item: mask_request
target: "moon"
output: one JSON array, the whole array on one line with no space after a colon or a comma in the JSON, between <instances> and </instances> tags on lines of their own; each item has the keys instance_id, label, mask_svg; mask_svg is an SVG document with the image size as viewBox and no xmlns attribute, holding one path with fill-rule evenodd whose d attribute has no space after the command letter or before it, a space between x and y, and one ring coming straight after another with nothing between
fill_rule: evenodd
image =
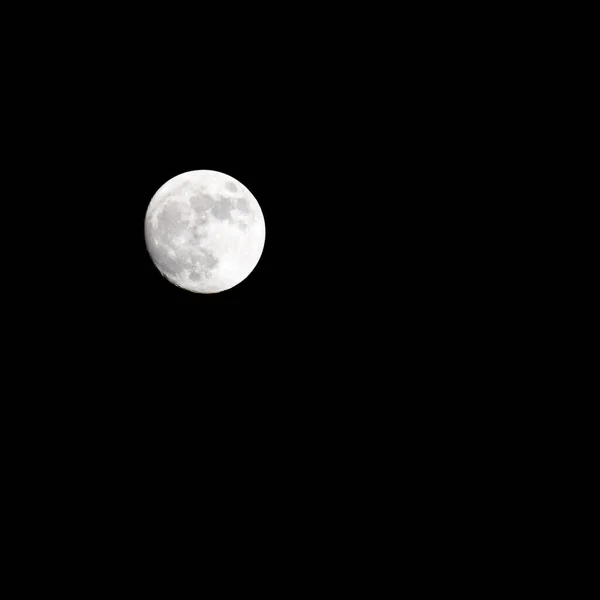
<instances>
[{"instance_id":1,"label":"moon","mask_svg":"<svg viewBox=\"0 0 600 600\"><path fill-rule=\"evenodd\" d=\"M162 185L151 199L145 216L145 239L148 252L155 266L166 279L178 287L197 293L208 294L223 292L237 285L249 276L260 260L264 246L266 230L264 216L258 202L252 194L241 182L226 174L210 170L198 170L179 174Z\"/></svg>"}]
</instances>

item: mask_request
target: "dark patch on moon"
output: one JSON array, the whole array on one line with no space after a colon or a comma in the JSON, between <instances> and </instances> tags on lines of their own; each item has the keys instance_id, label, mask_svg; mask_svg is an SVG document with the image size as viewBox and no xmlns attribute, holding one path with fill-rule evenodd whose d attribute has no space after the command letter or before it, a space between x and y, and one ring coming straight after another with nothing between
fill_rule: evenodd
<instances>
[{"instance_id":1,"label":"dark patch on moon","mask_svg":"<svg viewBox=\"0 0 600 600\"><path fill-rule=\"evenodd\" d=\"M249 213L250 211L249 206L246 199L242 197L237 200L237 208L241 211L245 213Z\"/></svg>"},{"instance_id":2,"label":"dark patch on moon","mask_svg":"<svg viewBox=\"0 0 600 600\"><path fill-rule=\"evenodd\" d=\"M205 268L210 269L214 268L218 264L218 260L210 250L203 249L199 249L196 256L194 257L193 262L198 265Z\"/></svg>"},{"instance_id":3,"label":"dark patch on moon","mask_svg":"<svg viewBox=\"0 0 600 600\"><path fill-rule=\"evenodd\" d=\"M161 237L171 238L186 229L190 222L188 217L184 213L182 207L175 205L168 205L163 209L158 218L158 229Z\"/></svg>"},{"instance_id":4,"label":"dark patch on moon","mask_svg":"<svg viewBox=\"0 0 600 600\"><path fill-rule=\"evenodd\" d=\"M198 214L196 218L196 225L198 226L206 224L208 221L208 216L205 214Z\"/></svg>"},{"instance_id":5,"label":"dark patch on moon","mask_svg":"<svg viewBox=\"0 0 600 600\"><path fill-rule=\"evenodd\" d=\"M209 235L206 233L208 232L195 230L192 232L191 243L192 245L196 245L198 244Z\"/></svg>"},{"instance_id":6,"label":"dark patch on moon","mask_svg":"<svg viewBox=\"0 0 600 600\"><path fill-rule=\"evenodd\" d=\"M170 225L180 222L180 212L175 205L171 204L164 207L159 216L159 224Z\"/></svg>"},{"instance_id":7,"label":"dark patch on moon","mask_svg":"<svg viewBox=\"0 0 600 600\"><path fill-rule=\"evenodd\" d=\"M202 193L197 195L190 198L190 204L196 213L201 213L213 207L215 203L214 199L208 194Z\"/></svg>"},{"instance_id":8,"label":"dark patch on moon","mask_svg":"<svg viewBox=\"0 0 600 600\"><path fill-rule=\"evenodd\" d=\"M198 261L199 264L208 269L213 269L211 268L216 267L219 262L211 252L204 250L202 252L202 256Z\"/></svg>"},{"instance_id":9,"label":"dark patch on moon","mask_svg":"<svg viewBox=\"0 0 600 600\"><path fill-rule=\"evenodd\" d=\"M215 203L211 210L212 214L218 219L222 221L227 220L231 220L231 211L234 207L232 199L225 197L220 197L219 201Z\"/></svg>"},{"instance_id":10,"label":"dark patch on moon","mask_svg":"<svg viewBox=\"0 0 600 600\"><path fill-rule=\"evenodd\" d=\"M190 260L194 266L194 270L190 272L189 277L192 281L204 281L210 279L212 275L212 271L219 261L210 250L199 248Z\"/></svg>"},{"instance_id":11,"label":"dark patch on moon","mask_svg":"<svg viewBox=\"0 0 600 600\"><path fill-rule=\"evenodd\" d=\"M225 184L225 188L229 191L234 193L237 192L237 187L233 182L229 182L229 181Z\"/></svg>"}]
</instances>

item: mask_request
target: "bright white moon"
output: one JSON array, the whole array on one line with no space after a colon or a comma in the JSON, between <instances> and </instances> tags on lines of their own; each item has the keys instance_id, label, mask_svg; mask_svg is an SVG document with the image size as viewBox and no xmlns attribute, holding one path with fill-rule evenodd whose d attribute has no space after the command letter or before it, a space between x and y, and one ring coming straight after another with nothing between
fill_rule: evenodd
<instances>
[{"instance_id":1,"label":"bright white moon","mask_svg":"<svg viewBox=\"0 0 600 600\"><path fill-rule=\"evenodd\" d=\"M232 288L248 277L260 259L265 241L265 223L262 211L257 201L247 188L237 180L220 172L208 170L199 170L180 174L166 182L151 199L146 215L145 226L145 236L147 248L155 265L164 277L177 286L198 293L217 293Z\"/></svg>"}]
</instances>

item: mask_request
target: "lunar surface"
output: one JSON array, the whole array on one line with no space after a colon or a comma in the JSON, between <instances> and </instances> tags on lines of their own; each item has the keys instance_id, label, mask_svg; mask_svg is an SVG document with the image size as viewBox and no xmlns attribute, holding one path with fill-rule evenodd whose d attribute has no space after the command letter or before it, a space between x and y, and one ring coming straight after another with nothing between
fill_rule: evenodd
<instances>
[{"instance_id":1,"label":"lunar surface","mask_svg":"<svg viewBox=\"0 0 600 600\"><path fill-rule=\"evenodd\" d=\"M147 210L145 222L145 238L149 254L161 274L173 284L193 292L206 294L222 292L235 286L248 277L258 263L264 247L266 229L263 213L257 201L247 188L237 180L223 173L207 170L200 170L180 174L166 182L156 193L151 200Z\"/></svg>"}]
</instances>

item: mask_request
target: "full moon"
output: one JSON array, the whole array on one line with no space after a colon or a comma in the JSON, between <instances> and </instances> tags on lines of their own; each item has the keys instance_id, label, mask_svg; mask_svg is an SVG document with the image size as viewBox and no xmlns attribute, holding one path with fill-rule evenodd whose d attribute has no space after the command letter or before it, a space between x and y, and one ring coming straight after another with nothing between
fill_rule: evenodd
<instances>
[{"instance_id":1,"label":"full moon","mask_svg":"<svg viewBox=\"0 0 600 600\"><path fill-rule=\"evenodd\" d=\"M161 274L172 283L189 291L206 294L222 292L235 286L247 278L256 266L263 251L266 230L263 213L256 199L244 185L232 177L220 172L208 170L199 170L183 173L174 177L161 186L150 201L145 217L145 239L149 254Z\"/></svg>"}]
</instances>

